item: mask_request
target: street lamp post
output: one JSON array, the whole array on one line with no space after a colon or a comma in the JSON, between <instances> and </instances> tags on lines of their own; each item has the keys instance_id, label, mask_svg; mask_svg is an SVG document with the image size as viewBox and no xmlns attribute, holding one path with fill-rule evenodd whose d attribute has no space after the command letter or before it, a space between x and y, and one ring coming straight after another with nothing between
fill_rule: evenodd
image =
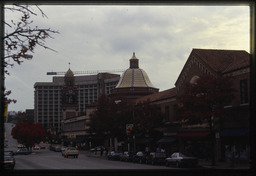
<instances>
[{"instance_id":1,"label":"street lamp post","mask_svg":"<svg viewBox=\"0 0 256 176\"><path fill-rule=\"evenodd\" d=\"M135 105L133 108L133 129L135 126ZM133 133L134 149L134 153L136 153L136 143L135 134Z\"/></svg>"}]
</instances>

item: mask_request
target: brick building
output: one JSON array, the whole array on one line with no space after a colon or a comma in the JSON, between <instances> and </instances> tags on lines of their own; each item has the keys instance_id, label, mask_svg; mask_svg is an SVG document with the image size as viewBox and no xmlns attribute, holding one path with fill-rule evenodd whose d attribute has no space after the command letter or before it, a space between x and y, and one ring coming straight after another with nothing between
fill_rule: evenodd
<instances>
[{"instance_id":1,"label":"brick building","mask_svg":"<svg viewBox=\"0 0 256 176\"><path fill-rule=\"evenodd\" d=\"M229 105L225 106L225 111L229 114L229 118L221 119L218 123L215 128L216 151L215 152L217 160L224 160L230 157L230 153L234 152L241 157L248 160L249 154L249 126L250 116L249 112L250 92L250 54L245 51L235 50L225 50L203 49L193 49L188 58L175 84L176 87L171 89L137 99L137 101L148 99L154 104L158 104L165 116L163 120L165 125L158 129L163 132L163 139L158 142L163 142L167 143L166 147L175 149L177 145L177 150L190 155L195 155L199 157L207 157L207 153L209 153L211 146L209 125L206 123L188 126L180 125L176 112L178 103L176 97L180 95L184 92L186 83L193 82L199 77L203 75L230 76L234 78L235 97Z\"/></svg>"}]
</instances>

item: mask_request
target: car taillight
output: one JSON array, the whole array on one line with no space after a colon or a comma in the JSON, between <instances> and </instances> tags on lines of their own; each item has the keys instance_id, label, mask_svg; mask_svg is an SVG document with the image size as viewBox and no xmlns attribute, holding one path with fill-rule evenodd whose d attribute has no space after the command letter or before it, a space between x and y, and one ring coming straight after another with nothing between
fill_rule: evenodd
<instances>
[{"instance_id":1,"label":"car taillight","mask_svg":"<svg viewBox=\"0 0 256 176\"><path fill-rule=\"evenodd\" d=\"M79 150L78 153L79 155Z\"/></svg>"}]
</instances>

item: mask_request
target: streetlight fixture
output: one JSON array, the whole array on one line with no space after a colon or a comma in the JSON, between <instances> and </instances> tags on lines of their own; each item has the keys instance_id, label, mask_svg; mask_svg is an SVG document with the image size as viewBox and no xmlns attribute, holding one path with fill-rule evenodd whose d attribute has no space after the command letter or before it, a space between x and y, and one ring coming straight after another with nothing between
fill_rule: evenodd
<instances>
[{"instance_id":1,"label":"streetlight fixture","mask_svg":"<svg viewBox=\"0 0 256 176\"><path fill-rule=\"evenodd\" d=\"M33 55L30 55L29 54L25 55L25 58L28 59L32 59L33 57Z\"/></svg>"}]
</instances>

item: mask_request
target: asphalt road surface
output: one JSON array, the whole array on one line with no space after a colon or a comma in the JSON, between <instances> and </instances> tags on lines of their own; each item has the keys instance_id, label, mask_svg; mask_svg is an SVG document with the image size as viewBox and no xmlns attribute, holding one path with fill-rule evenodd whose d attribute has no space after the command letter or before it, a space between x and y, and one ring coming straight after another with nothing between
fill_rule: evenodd
<instances>
[{"instance_id":1,"label":"asphalt road surface","mask_svg":"<svg viewBox=\"0 0 256 176\"><path fill-rule=\"evenodd\" d=\"M92 157L88 156L88 153L84 151L80 151L79 158L70 157L65 159L61 154L61 152L57 152L51 151L47 148L46 149L34 150L31 154L27 155L15 155L16 163L14 170L27 170L36 169L34 170L43 169L57 170L70 169L95 169L126 169L124 170L131 169L171 169L164 166L157 166L127 162L116 161L112 161L102 158ZM6 135L7 140L8 138L8 147L4 150L9 150L16 151L18 144L16 140L12 138L11 134L11 130L15 125L7 122L5 125Z\"/></svg>"}]
</instances>

